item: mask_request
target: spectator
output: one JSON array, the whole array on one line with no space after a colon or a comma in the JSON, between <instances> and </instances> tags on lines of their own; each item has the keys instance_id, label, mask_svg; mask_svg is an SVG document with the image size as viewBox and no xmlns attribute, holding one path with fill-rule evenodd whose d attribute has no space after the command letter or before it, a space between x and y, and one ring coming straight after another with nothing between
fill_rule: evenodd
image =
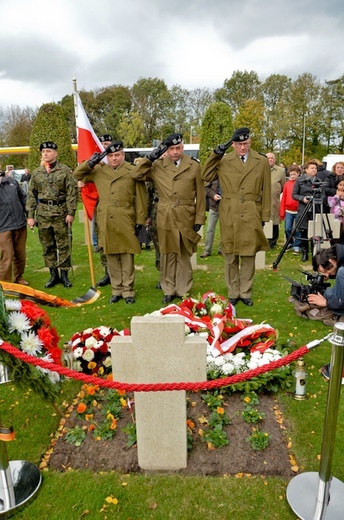
<instances>
[{"instance_id":1,"label":"spectator","mask_svg":"<svg viewBox=\"0 0 344 520\"><path fill-rule=\"evenodd\" d=\"M218 179L213 181L213 182L206 184L205 191L206 189L206 196L209 201L209 207L207 223L206 239L205 244L204 252L200 256L201 258L205 258L211 255L215 233L216 226L219 216L219 206L221 199L221 191ZM219 249L219 254L221 254L221 243Z\"/></svg>"},{"instance_id":2,"label":"spectator","mask_svg":"<svg viewBox=\"0 0 344 520\"><path fill-rule=\"evenodd\" d=\"M342 181L339 177L338 179L336 195L328 197L328 204L330 208L330 212L335 216L333 217L340 222L340 234L339 243L344 243L344 184L344 176Z\"/></svg>"},{"instance_id":3,"label":"spectator","mask_svg":"<svg viewBox=\"0 0 344 520\"><path fill-rule=\"evenodd\" d=\"M292 198L299 202L296 220L296 224L300 230L300 239L302 244L301 249L303 253L302 262L308 261L309 242L308 237L308 222L313 218L313 205L314 207L314 212L318 214L321 210L321 204L316 203L318 199L324 201L325 195L322 195L317 199L313 199L317 187L321 185L321 179L317 177L317 162L312 159L307 162L304 167L304 173L300 177L296 179L292 195ZM306 211L307 204L309 209ZM309 203L313 200L313 204Z\"/></svg>"},{"instance_id":4,"label":"spectator","mask_svg":"<svg viewBox=\"0 0 344 520\"><path fill-rule=\"evenodd\" d=\"M340 161L333 164L332 170L326 178L324 185L325 193L327 197L331 196L333 197L336 193L337 189L337 185L340 180L344 180L344 161Z\"/></svg>"},{"instance_id":5,"label":"spectator","mask_svg":"<svg viewBox=\"0 0 344 520\"><path fill-rule=\"evenodd\" d=\"M12 267L14 283L28 286L29 284L23 277L26 261L26 245L27 233L25 207L26 201L26 195L22 190L18 182L9 174L5 175L5 171L1 171L0 174L0 280L10 282L12 281Z\"/></svg>"},{"instance_id":6,"label":"spectator","mask_svg":"<svg viewBox=\"0 0 344 520\"><path fill-rule=\"evenodd\" d=\"M28 226L33 229L37 222L39 239L42 245L45 264L50 270L50 278L45 287L50 288L61 282L66 288L72 285L68 278L68 271L71 267L71 257L69 236L77 205L77 197L76 184L69 167L57 161L58 151L58 145L51 141L41 142L40 149L42 157L42 164L32 172L27 199Z\"/></svg>"},{"instance_id":7,"label":"spectator","mask_svg":"<svg viewBox=\"0 0 344 520\"><path fill-rule=\"evenodd\" d=\"M298 203L292 196L293 191L296 179L298 178L301 172L300 168L296 165L293 165L288 168L288 173L289 179L284 186L280 204L280 218L285 221L285 230L286 240L288 241L292 233L298 210ZM300 233L298 230L290 243L288 248L293 248L294 254L299 254L301 242L300 239Z\"/></svg>"},{"instance_id":8,"label":"spectator","mask_svg":"<svg viewBox=\"0 0 344 520\"><path fill-rule=\"evenodd\" d=\"M276 165L276 159L274 153L270 152L266 154L268 159L270 167L271 175L271 192L272 202L271 213L273 224L273 235L271 239L269 239L269 243L271 250L275 247L277 243L279 235L280 215L280 197L283 190L284 185L286 181L286 174L284 169Z\"/></svg>"},{"instance_id":9,"label":"spectator","mask_svg":"<svg viewBox=\"0 0 344 520\"><path fill-rule=\"evenodd\" d=\"M268 250L269 246L263 230L262 222L270 221L271 207L271 175L268 161L266 156L250 149L251 142L249 129L244 127L236 130L229 142L219 145L209 157L203 168L202 177L205 182L211 182L218 177L221 188L222 196L219 212L220 227L222 248L225 258L225 277L230 303L234 306L240 299L245 305L252 306L253 302L251 298L255 269L255 256L257 251ZM228 154L224 153L233 143L234 151Z\"/></svg>"},{"instance_id":10,"label":"spectator","mask_svg":"<svg viewBox=\"0 0 344 520\"><path fill-rule=\"evenodd\" d=\"M205 221L205 197L204 186L201 179L201 170L198 160L184 154L183 135L176 133L168 136L163 143L135 167L134 178L141 181L152 180L158 192L159 199L157 211L157 221L160 256L161 287L164 293L163 303L170 303L176 296L183 297L190 292L193 280L190 256L195 252L201 236L197 233ZM161 156L167 151L166 157Z\"/></svg>"},{"instance_id":11,"label":"spectator","mask_svg":"<svg viewBox=\"0 0 344 520\"><path fill-rule=\"evenodd\" d=\"M145 223L147 210L145 184L135 182L132 176L133 165L125 161L125 155L122 141L117 140L111 143L102 154L96 153L87 161L80 164L74 171L74 175L77 180L86 183L93 182L97 189L99 196L97 211L97 221L99 233L99 244L103 247L107 260L108 271L111 281L112 295L109 303L116 303L124 297L126 304L133 304L135 300L134 280L135 282L134 255L142 252L136 235ZM106 155L108 163L101 163L101 161Z\"/></svg>"}]
</instances>

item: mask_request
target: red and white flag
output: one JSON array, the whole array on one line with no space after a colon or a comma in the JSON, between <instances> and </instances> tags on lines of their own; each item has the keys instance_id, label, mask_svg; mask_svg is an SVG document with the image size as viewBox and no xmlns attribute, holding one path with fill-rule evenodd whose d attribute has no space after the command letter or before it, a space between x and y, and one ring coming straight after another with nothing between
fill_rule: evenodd
<instances>
[{"instance_id":1,"label":"red and white flag","mask_svg":"<svg viewBox=\"0 0 344 520\"><path fill-rule=\"evenodd\" d=\"M74 92L75 108L75 112L77 132L78 149L77 156L78 164L90 158L94 152L102 153L104 149L93 129L90 123L81 101L78 92ZM96 187L94 183L87 183L81 190L81 196L89 220L92 220L94 212L99 196Z\"/></svg>"}]
</instances>

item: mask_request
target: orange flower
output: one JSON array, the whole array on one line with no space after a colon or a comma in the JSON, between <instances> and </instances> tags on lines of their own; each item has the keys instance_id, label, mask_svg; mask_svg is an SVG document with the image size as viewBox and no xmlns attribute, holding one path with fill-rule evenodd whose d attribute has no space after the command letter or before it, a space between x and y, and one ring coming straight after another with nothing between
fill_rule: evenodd
<instances>
[{"instance_id":1,"label":"orange flower","mask_svg":"<svg viewBox=\"0 0 344 520\"><path fill-rule=\"evenodd\" d=\"M124 390L117 390L120 396L121 394L121 396L125 395L126 391Z\"/></svg>"},{"instance_id":2,"label":"orange flower","mask_svg":"<svg viewBox=\"0 0 344 520\"><path fill-rule=\"evenodd\" d=\"M84 413L85 412L87 407L86 406L84 403L79 403L77 408L77 412L80 414Z\"/></svg>"},{"instance_id":3,"label":"orange flower","mask_svg":"<svg viewBox=\"0 0 344 520\"><path fill-rule=\"evenodd\" d=\"M117 425L117 419L115 418L113 418L112 423L111 421L110 428L111 430L116 429Z\"/></svg>"},{"instance_id":4,"label":"orange flower","mask_svg":"<svg viewBox=\"0 0 344 520\"><path fill-rule=\"evenodd\" d=\"M187 425L190 429L194 429L195 427L195 423L190 419L187 420Z\"/></svg>"},{"instance_id":5,"label":"orange flower","mask_svg":"<svg viewBox=\"0 0 344 520\"><path fill-rule=\"evenodd\" d=\"M223 415L225 412L224 408L222 407L217 407L217 410L216 410L219 415Z\"/></svg>"}]
</instances>

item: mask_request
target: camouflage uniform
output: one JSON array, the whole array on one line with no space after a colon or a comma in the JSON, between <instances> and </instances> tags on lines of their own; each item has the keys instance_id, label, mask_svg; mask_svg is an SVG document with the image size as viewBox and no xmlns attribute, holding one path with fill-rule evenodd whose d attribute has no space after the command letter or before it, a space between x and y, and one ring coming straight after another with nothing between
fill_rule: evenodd
<instances>
[{"instance_id":1,"label":"camouflage uniform","mask_svg":"<svg viewBox=\"0 0 344 520\"><path fill-rule=\"evenodd\" d=\"M29 218L37 220L39 238L42 245L45 265L50 268L54 268L67 269L71 267L71 262L68 235L68 227L66 223L66 216L70 215L74 217L77 206L77 191L76 182L69 168L62 163L56 162L49 174L42 165L33 171L29 186L26 208Z\"/></svg>"}]
</instances>

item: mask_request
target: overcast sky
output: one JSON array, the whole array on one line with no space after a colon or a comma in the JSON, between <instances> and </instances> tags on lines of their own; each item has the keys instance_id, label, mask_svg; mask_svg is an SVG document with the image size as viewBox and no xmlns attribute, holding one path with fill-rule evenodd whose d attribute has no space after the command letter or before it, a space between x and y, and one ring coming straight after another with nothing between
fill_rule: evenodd
<instances>
[{"instance_id":1,"label":"overcast sky","mask_svg":"<svg viewBox=\"0 0 344 520\"><path fill-rule=\"evenodd\" d=\"M79 89L91 90L115 84L132 85L141 77L162 78L169 87L177 83L184 88L220 88L226 78L230 78L234 71L255 70L262 81L271 74L285 74L293 79L307 71L322 81L336 79L344 75L344 0L92 0L0 0L0 108L6 108L12 105L39 107L43 103L58 101L65 95L72 93L74 77Z\"/></svg>"}]
</instances>

